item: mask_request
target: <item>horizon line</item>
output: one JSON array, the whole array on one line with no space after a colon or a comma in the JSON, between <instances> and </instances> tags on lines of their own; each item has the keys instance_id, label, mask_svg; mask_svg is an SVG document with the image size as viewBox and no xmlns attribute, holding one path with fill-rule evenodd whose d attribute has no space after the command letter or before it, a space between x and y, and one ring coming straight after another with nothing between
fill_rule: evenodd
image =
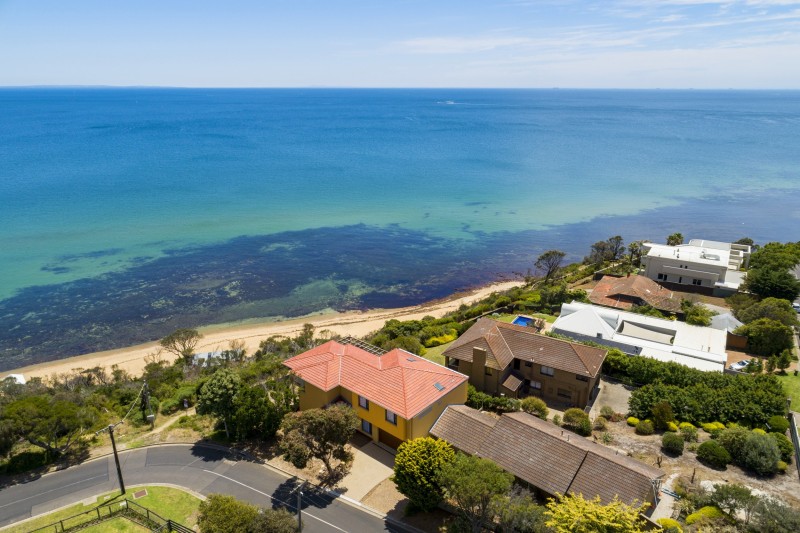
<instances>
[{"instance_id":1,"label":"horizon line","mask_svg":"<svg viewBox=\"0 0 800 533\"><path fill-rule=\"evenodd\" d=\"M501 87L497 86L477 87L444 86L429 87L423 86L403 87L381 86L343 86L333 85L329 86L321 85L297 86L193 86L171 85L120 85L98 84L28 84L26 85L0 85L0 90L17 89L174 89L197 90L329 90L474 90L518 90L522 91L541 90L549 90L594 91L598 90L617 91L764 91L800 91L800 88L782 87L749 88L729 87L696 88L692 87L562 87L558 86L542 87Z\"/></svg>"}]
</instances>

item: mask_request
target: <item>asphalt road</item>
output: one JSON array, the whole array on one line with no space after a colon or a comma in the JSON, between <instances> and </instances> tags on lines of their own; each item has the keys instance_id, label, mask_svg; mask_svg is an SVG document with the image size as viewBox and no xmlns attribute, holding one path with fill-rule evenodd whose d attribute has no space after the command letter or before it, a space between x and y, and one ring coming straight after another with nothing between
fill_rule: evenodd
<instances>
[{"instance_id":1,"label":"asphalt road","mask_svg":"<svg viewBox=\"0 0 800 533\"><path fill-rule=\"evenodd\" d=\"M239 459L222 450L200 445L166 445L132 450L119 453L125 486L159 483L177 485L205 495L216 493L228 494L259 506L285 507L295 514L296 495L291 493L297 486L296 480L257 463ZM0 527L108 492L119 489L113 455L43 476L33 481L0 488ZM302 511L305 533L404 531L381 518L316 489L307 487L303 490Z\"/></svg>"}]
</instances>

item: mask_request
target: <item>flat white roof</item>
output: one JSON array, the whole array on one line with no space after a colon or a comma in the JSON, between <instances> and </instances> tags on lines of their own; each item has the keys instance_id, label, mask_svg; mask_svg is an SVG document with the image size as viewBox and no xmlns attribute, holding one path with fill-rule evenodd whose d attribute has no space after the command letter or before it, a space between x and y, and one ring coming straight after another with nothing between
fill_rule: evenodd
<instances>
[{"instance_id":1,"label":"flat white roof","mask_svg":"<svg viewBox=\"0 0 800 533\"><path fill-rule=\"evenodd\" d=\"M641 348L641 354L663 360L670 360L701 370L713 370L722 371L727 361L727 354L725 350L727 339L727 332L723 330L691 325L681 322L610 309L574 301L562 306L561 314L554 324L552 328L594 338L599 342L607 340Z\"/></svg>"},{"instance_id":2,"label":"flat white roof","mask_svg":"<svg viewBox=\"0 0 800 533\"><path fill-rule=\"evenodd\" d=\"M693 263L712 265L728 268L730 255L730 251L707 247L703 247L688 245L671 246L658 244L651 244L647 255L653 257L665 258L685 261Z\"/></svg>"}]
</instances>

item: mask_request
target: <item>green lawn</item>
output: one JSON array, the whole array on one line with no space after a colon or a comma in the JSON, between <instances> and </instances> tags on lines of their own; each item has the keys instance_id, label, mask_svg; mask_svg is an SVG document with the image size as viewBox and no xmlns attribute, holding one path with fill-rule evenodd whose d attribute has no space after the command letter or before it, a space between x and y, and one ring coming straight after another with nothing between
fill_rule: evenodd
<instances>
[{"instance_id":1,"label":"green lawn","mask_svg":"<svg viewBox=\"0 0 800 533\"><path fill-rule=\"evenodd\" d=\"M451 342L442 345L430 348L426 348L425 358L441 365L444 365L445 359L442 353L453 343Z\"/></svg>"},{"instance_id":2,"label":"green lawn","mask_svg":"<svg viewBox=\"0 0 800 533\"><path fill-rule=\"evenodd\" d=\"M501 322L511 323L518 316L524 313L514 313L512 314L503 314L496 316L489 317ZM526 314L525 316L529 316L535 318L540 318L544 319L547 323L553 323L558 318L555 316L542 313L534 313L530 314Z\"/></svg>"},{"instance_id":3,"label":"green lawn","mask_svg":"<svg viewBox=\"0 0 800 533\"><path fill-rule=\"evenodd\" d=\"M150 530L125 518L118 517L81 530L87 533L138 533L149 532Z\"/></svg>"},{"instance_id":4,"label":"green lawn","mask_svg":"<svg viewBox=\"0 0 800 533\"><path fill-rule=\"evenodd\" d=\"M156 513L164 518L171 519L189 527L195 526L200 499L186 492L175 488L156 486L147 487L128 487L126 498ZM94 509L102 504L121 501L118 490L98 497L95 502L88 505L80 503L37 518L20 525L4 529L2 533L24 533ZM147 489L147 496L133 500L133 494L143 489ZM93 532L118 531L115 529L92 529ZM95 527L101 527L111 523L110 521ZM126 530L132 532L141 530L135 528ZM124 522L133 525L129 520L119 519Z\"/></svg>"},{"instance_id":5,"label":"green lawn","mask_svg":"<svg viewBox=\"0 0 800 533\"><path fill-rule=\"evenodd\" d=\"M792 372L791 372L786 375L777 374L778 379L782 382L787 395L792 399L792 411L800 411L800 376L794 376Z\"/></svg>"}]
</instances>

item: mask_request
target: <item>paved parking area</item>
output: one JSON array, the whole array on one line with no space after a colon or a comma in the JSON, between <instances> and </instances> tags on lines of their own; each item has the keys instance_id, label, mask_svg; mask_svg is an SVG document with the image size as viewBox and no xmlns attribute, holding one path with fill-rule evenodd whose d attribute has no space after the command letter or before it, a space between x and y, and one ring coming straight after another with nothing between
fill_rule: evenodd
<instances>
[{"instance_id":1,"label":"paved parking area","mask_svg":"<svg viewBox=\"0 0 800 533\"><path fill-rule=\"evenodd\" d=\"M360 501L375 487L393 474L394 455L384 449L373 442L369 442L359 448L353 448L354 460L349 472L338 486L347 489L341 492L349 498Z\"/></svg>"},{"instance_id":2,"label":"paved parking area","mask_svg":"<svg viewBox=\"0 0 800 533\"><path fill-rule=\"evenodd\" d=\"M632 392L630 388L620 383L614 383L606 379L601 377L600 384L600 391L589 413L590 418L592 420L600 414L600 410L602 406L607 405L613 408L615 412L625 414L628 412L628 401Z\"/></svg>"}]
</instances>

